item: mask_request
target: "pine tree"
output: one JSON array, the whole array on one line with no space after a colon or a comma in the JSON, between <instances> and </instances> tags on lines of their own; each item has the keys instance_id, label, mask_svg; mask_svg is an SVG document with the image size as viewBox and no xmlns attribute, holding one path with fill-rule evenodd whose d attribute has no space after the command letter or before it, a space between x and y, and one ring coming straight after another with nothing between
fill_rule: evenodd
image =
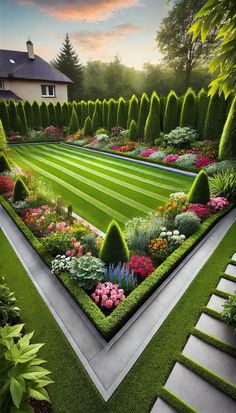
<instances>
[{"instance_id":1,"label":"pine tree","mask_svg":"<svg viewBox=\"0 0 236 413\"><path fill-rule=\"evenodd\" d=\"M132 141L136 141L139 137L140 135L139 134L137 125L135 121L133 119L130 124L129 135L129 139Z\"/></svg>"},{"instance_id":2,"label":"pine tree","mask_svg":"<svg viewBox=\"0 0 236 413\"><path fill-rule=\"evenodd\" d=\"M114 99L110 99L108 103L108 121L107 128L109 131L114 127L116 126L117 118L116 103Z\"/></svg>"},{"instance_id":3,"label":"pine tree","mask_svg":"<svg viewBox=\"0 0 236 413\"><path fill-rule=\"evenodd\" d=\"M160 138L160 101L158 95L154 91L151 97L151 99L149 113L146 122L145 129L144 133L145 141L150 143L153 144L155 140L156 139Z\"/></svg>"},{"instance_id":4,"label":"pine tree","mask_svg":"<svg viewBox=\"0 0 236 413\"><path fill-rule=\"evenodd\" d=\"M44 128L48 128L46 127L50 126L50 122L48 110L48 107L45 101L42 101L41 106L40 104L40 108L42 123L42 127Z\"/></svg>"},{"instance_id":5,"label":"pine tree","mask_svg":"<svg viewBox=\"0 0 236 413\"><path fill-rule=\"evenodd\" d=\"M22 126L22 130L21 132L22 136L28 136L28 128L27 121L23 104L21 100L20 100L17 105L17 110L19 118L20 116Z\"/></svg>"},{"instance_id":6,"label":"pine tree","mask_svg":"<svg viewBox=\"0 0 236 413\"><path fill-rule=\"evenodd\" d=\"M29 191L26 185L21 178L17 178L14 188L13 202L22 201L29 195Z\"/></svg>"},{"instance_id":7,"label":"pine tree","mask_svg":"<svg viewBox=\"0 0 236 413\"><path fill-rule=\"evenodd\" d=\"M37 101L34 101L32 105L32 125L34 129L39 130L42 128L42 123L40 110L39 105Z\"/></svg>"},{"instance_id":8,"label":"pine tree","mask_svg":"<svg viewBox=\"0 0 236 413\"><path fill-rule=\"evenodd\" d=\"M27 99L24 103L24 108L27 122L28 128L32 129L32 106L28 100Z\"/></svg>"},{"instance_id":9,"label":"pine tree","mask_svg":"<svg viewBox=\"0 0 236 413\"><path fill-rule=\"evenodd\" d=\"M129 251L125 239L117 222L113 220L108 227L106 235L101 248L99 258L108 266L112 264L116 266L120 263L122 264L127 262L129 259Z\"/></svg>"},{"instance_id":10,"label":"pine tree","mask_svg":"<svg viewBox=\"0 0 236 413\"><path fill-rule=\"evenodd\" d=\"M97 99L95 103L95 108L92 119L92 126L94 134L100 127L101 129L102 123L102 105L101 101Z\"/></svg>"},{"instance_id":11,"label":"pine tree","mask_svg":"<svg viewBox=\"0 0 236 413\"><path fill-rule=\"evenodd\" d=\"M225 101L223 96L218 96L220 95L216 94L210 98L210 101L208 107L205 125L204 132L204 137L208 139L214 140L218 140L220 139L225 122L225 118L226 106Z\"/></svg>"},{"instance_id":12,"label":"pine tree","mask_svg":"<svg viewBox=\"0 0 236 413\"><path fill-rule=\"evenodd\" d=\"M167 97L167 98L164 115L163 126L163 132L166 134L170 133L169 132L177 127L179 122L178 120L179 108L178 98L175 92L174 91L170 91Z\"/></svg>"},{"instance_id":13,"label":"pine tree","mask_svg":"<svg viewBox=\"0 0 236 413\"><path fill-rule=\"evenodd\" d=\"M9 129L9 119L8 108L5 100L0 100L0 118L2 122L3 126L4 129L7 130Z\"/></svg>"},{"instance_id":14,"label":"pine tree","mask_svg":"<svg viewBox=\"0 0 236 413\"><path fill-rule=\"evenodd\" d=\"M127 123L127 107L125 101L123 97L120 97L118 101L117 121L117 126L123 127L125 130Z\"/></svg>"},{"instance_id":15,"label":"pine tree","mask_svg":"<svg viewBox=\"0 0 236 413\"><path fill-rule=\"evenodd\" d=\"M219 149L219 159L222 160L227 160L236 159L236 96L231 104L231 108L228 115L223 131L220 142Z\"/></svg>"},{"instance_id":16,"label":"pine tree","mask_svg":"<svg viewBox=\"0 0 236 413\"><path fill-rule=\"evenodd\" d=\"M64 74L70 78L74 82L68 85L68 100L71 101L75 100L78 101L82 93L83 87L83 68L81 63L75 50L74 50L68 35L67 33L65 39L58 55L52 63L54 67L61 71Z\"/></svg>"},{"instance_id":17,"label":"pine tree","mask_svg":"<svg viewBox=\"0 0 236 413\"><path fill-rule=\"evenodd\" d=\"M6 171L10 171L11 169L10 163L9 162L4 153L1 153L0 156L0 173L2 173Z\"/></svg>"},{"instance_id":18,"label":"pine tree","mask_svg":"<svg viewBox=\"0 0 236 413\"><path fill-rule=\"evenodd\" d=\"M199 134L200 139L204 138L204 131L206 119L209 100L207 93L205 89L201 89L197 97L197 114L198 112L197 119L197 130Z\"/></svg>"},{"instance_id":19,"label":"pine tree","mask_svg":"<svg viewBox=\"0 0 236 413\"><path fill-rule=\"evenodd\" d=\"M148 97L146 93L143 93L141 99L139 111L138 121L137 125L138 129L138 133L139 137L144 137L144 132L145 126L149 111L149 101Z\"/></svg>"},{"instance_id":20,"label":"pine tree","mask_svg":"<svg viewBox=\"0 0 236 413\"><path fill-rule=\"evenodd\" d=\"M84 125L85 121L88 116L88 106L87 101L86 103L83 99L81 102L81 125Z\"/></svg>"},{"instance_id":21,"label":"pine tree","mask_svg":"<svg viewBox=\"0 0 236 413\"><path fill-rule=\"evenodd\" d=\"M95 108L95 102L91 100L89 100L88 103L88 115L92 120L94 112Z\"/></svg>"},{"instance_id":22,"label":"pine tree","mask_svg":"<svg viewBox=\"0 0 236 413\"><path fill-rule=\"evenodd\" d=\"M18 127L17 121L17 117L18 115L16 105L14 100L12 99L10 99L8 107L9 119L10 129L14 131L15 132L17 132L17 125Z\"/></svg>"},{"instance_id":23,"label":"pine tree","mask_svg":"<svg viewBox=\"0 0 236 413\"><path fill-rule=\"evenodd\" d=\"M102 105L102 124L103 128L107 129L108 121L108 101L105 99L104 98Z\"/></svg>"},{"instance_id":24,"label":"pine tree","mask_svg":"<svg viewBox=\"0 0 236 413\"><path fill-rule=\"evenodd\" d=\"M206 204L209 202L210 198L210 194L208 177L206 171L202 169L198 174L195 179L193 183L187 198L189 203L196 204Z\"/></svg>"},{"instance_id":25,"label":"pine tree","mask_svg":"<svg viewBox=\"0 0 236 413\"><path fill-rule=\"evenodd\" d=\"M63 115L62 110L61 103L58 101L55 106L56 118L56 123L57 127L62 128L63 126Z\"/></svg>"},{"instance_id":26,"label":"pine tree","mask_svg":"<svg viewBox=\"0 0 236 413\"><path fill-rule=\"evenodd\" d=\"M138 101L137 97L134 94L131 98L129 105L128 113L127 128L129 129L130 124L132 120L138 121L139 108Z\"/></svg>"},{"instance_id":27,"label":"pine tree","mask_svg":"<svg viewBox=\"0 0 236 413\"><path fill-rule=\"evenodd\" d=\"M48 109L50 124L50 126L56 126L56 115L55 106L51 101L48 105Z\"/></svg>"},{"instance_id":28,"label":"pine tree","mask_svg":"<svg viewBox=\"0 0 236 413\"><path fill-rule=\"evenodd\" d=\"M68 127L69 125L70 118L69 117L69 112L68 103L66 102L64 102L62 106L63 120L63 126Z\"/></svg>"},{"instance_id":29,"label":"pine tree","mask_svg":"<svg viewBox=\"0 0 236 413\"><path fill-rule=\"evenodd\" d=\"M1 119L0 121L0 152L5 152L7 148L7 142L4 130Z\"/></svg>"},{"instance_id":30,"label":"pine tree","mask_svg":"<svg viewBox=\"0 0 236 413\"><path fill-rule=\"evenodd\" d=\"M195 92L190 88L185 92L182 108L180 118L180 126L183 127L190 127L194 129L196 128L197 116L197 101Z\"/></svg>"},{"instance_id":31,"label":"pine tree","mask_svg":"<svg viewBox=\"0 0 236 413\"><path fill-rule=\"evenodd\" d=\"M87 117L85 121L83 131L85 136L88 136L92 134L93 133L92 126L92 122L90 118L91 117Z\"/></svg>"},{"instance_id":32,"label":"pine tree","mask_svg":"<svg viewBox=\"0 0 236 413\"><path fill-rule=\"evenodd\" d=\"M72 111L69 127L68 132L69 134L73 134L78 131L79 127L79 125L76 111L73 107Z\"/></svg>"}]
</instances>

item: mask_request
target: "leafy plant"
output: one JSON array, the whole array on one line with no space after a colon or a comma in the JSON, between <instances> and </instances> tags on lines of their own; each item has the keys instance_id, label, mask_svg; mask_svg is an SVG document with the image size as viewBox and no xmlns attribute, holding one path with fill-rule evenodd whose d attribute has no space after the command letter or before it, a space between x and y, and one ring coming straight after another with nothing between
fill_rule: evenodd
<instances>
[{"instance_id":1,"label":"leafy plant","mask_svg":"<svg viewBox=\"0 0 236 413\"><path fill-rule=\"evenodd\" d=\"M51 272L56 275L57 275L64 272L68 272L70 267L70 262L74 259L75 259L74 257L63 255L57 255L53 261L51 263Z\"/></svg>"},{"instance_id":2,"label":"leafy plant","mask_svg":"<svg viewBox=\"0 0 236 413\"><path fill-rule=\"evenodd\" d=\"M211 196L214 197L224 197L228 200L231 201L235 199L236 199L236 176L235 171L234 169L230 169L226 171L228 172L221 172L209 178L210 190Z\"/></svg>"},{"instance_id":3,"label":"leafy plant","mask_svg":"<svg viewBox=\"0 0 236 413\"><path fill-rule=\"evenodd\" d=\"M163 160L163 158L167 155L166 152L165 152L161 150L153 152L150 156L150 159L157 160Z\"/></svg>"},{"instance_id":4,"label":"leafy plant","mask_svg":"<svg viewBox=\"0 0 236 413\"><path fill-rule=\"evenodd\" d=\"M4 326L5 324L10 322L13 319L19 315L19 307L18 309L16 298L13 292L10 291L6 284L0 284L0 326Z\"/></svg>"},{"instance_id":5,"label":"leafy plant","mask_svg":"<svg viewBox=\"0 0 236 413\"><path fill-rule=\"evenodd\" d=\"M231 296L230 296L226 302L224 304L224 309L222 314L226 321L228 323L232 324L234 327L236 333L236 292Z\"/></svg>"},{"instance_id":6,"label":"leafy plant","mask_svg":"<svg viewBox=\"0 0 236 413\"><path fill-rule=\"evenodd\" d=\"M190 146L190 144L197 139L197 135L196 130L192 129L189 127L177 127L176 129L172 130L169 134L165 135L164 136L164 141L167 146L170 145L174 147L181 148L191 147Z\"/></svg>"},{"instance_id":7,"label":"leafy plant","mask_svg":"<svg viewBox=\"0 0 236 413\"><path fill-rule=\"evenodd\" d=\"M65 253L67 249L71 247L71 243L70 240L72 236L72 235L67 233L67 232L62 231L58 231L52 233L47 237L42 238L42 243L46 250L52 254L54 256Z\"/></svg>"},{"instance_id":8,"label":"leafy plant","mask_svg":"<svg viewBox=\"0 0 236 413\"><path fill-rule=\"evenodd\" d=\"M191 236L192 234L198 230L201 224L201 220L199 218L195 213L187 211L188 212L182 213L180 214L175 217L174 225L180 233L185 235L187 237Z\"/></svg>"},{"instance_id":9,"label":"leafy plant","mask_svg":"<svg viewBox=\"0 0 236 413\"><path fill-rule=\"evenodd\" d=\"M100 259L90 256L81 256L83 257L73 259L70 263L69 270L71 277L77 282L79 286L89 290L95 286L98 282L102 281L104 277L104 273L105 265Z\"/></svg>"},{"instance_id":10,"label":"leafy plant","mask_svg":"<svg viewBox=\"0 0 236 413\"><path fill-rule=\"evenodd\" d=\"M211 176L221 172L226 172L231 169L234 169L236 174L236 160L227 160L215 163L214 163L206 167L207 172L209 176Z\"/></svg>"},{"instance_id":11,"label":"leafy plant","mask_svg":"<svg viewBox=\"0 0 236 413\"><path fill-rule=\"evenodd\" d=\"M196 161L197 159L197 155L193 154L185 154L180 156L179 156L177 160L176 159L176 164L183 167L192 167Z\"/></svg>"}]
</instances>

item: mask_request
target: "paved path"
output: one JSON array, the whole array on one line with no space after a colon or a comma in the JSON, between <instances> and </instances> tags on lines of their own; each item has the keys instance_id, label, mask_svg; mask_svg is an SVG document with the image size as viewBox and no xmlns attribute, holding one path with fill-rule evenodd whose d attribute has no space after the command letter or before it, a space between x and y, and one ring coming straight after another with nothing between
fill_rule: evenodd
<instances>
[{"instance_id":1,"label":"paved path","mask_svg":"<svg viewBox=\"0 0 236 413\"><path fill-rule=\"evenodd\" d=\"M174 367L164 387L200 413L236 413L236 400L233 400L201 377L177 362ZM194 361L194 362L208 370L223 380L236 388L236 358L232 356L196 337L191 335L188 340L186 345L183 350L182 354ZM195 327L199 330L232 347L236 347L236 338L232 326L227 325L218 319L203 313ZM235 277L235 281L230 281L223 277L221 277L216 289L227 293L232 294L236 291L236 254L234 254L231 260L235 260L235 265L229 264L225 270L225 274ZM207 307L219 313L222 312L225 299L213 293ZM163 408L161 404L162 400L158 398L151 412L154 413L168 413L167 407Z\"/></svg>"},{"instance_id":2,"label":"paved path","mask_svg":"<svg viewBox=\"0 0 236 413\"><path fill-rule=\"evenodd\" d=\"M236 208L233 210L218 223L162 285L154 293L134 315L109 343L104 340L66 291L57 278L53 276L42 260L9 217L2 207L0 207L0 225L36 287L47 305L96 386L105 400L109 399L168 315L190 284L201 268L208 259L236 218Z\"/></svg>"}]
</instances>

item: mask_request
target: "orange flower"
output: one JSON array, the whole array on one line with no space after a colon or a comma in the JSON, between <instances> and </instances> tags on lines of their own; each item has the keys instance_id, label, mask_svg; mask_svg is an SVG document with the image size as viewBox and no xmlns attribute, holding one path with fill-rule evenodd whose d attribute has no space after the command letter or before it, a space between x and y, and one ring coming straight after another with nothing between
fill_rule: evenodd
<instances>
[{"instance_id":1,"label":"orange flower","mask_svg":"<svg viewBox=\"0 0 236 413\"><path fill-rule=\"evenodd\" d=\"M187 208L184 204L182 207L182 212L186 212L187 210Z\"/></svg>"},{"instance_id":2,"label":"orange flower","mask_svg":"<svg viewBox=\"0 0 236 413\"><path fill-rule=\"evenodd\" d=\"M161 211L163 211L164 207L162 206L160 206L159 209Z\"/></svg>"}]
</instances>

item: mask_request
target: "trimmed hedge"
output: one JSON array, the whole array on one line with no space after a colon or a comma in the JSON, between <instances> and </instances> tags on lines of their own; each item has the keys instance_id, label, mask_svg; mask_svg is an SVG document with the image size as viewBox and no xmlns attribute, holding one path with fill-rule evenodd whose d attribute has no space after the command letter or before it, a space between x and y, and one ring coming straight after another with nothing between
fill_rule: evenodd
<instances>
[{"instance_id":1,"label":"trimmed hedge","mask_svg":"<svg viewBox=\"0 0 236 413\"><path fill-rule=\"evenodd\" d=\"M27 123L27 124L29 128L32 128L32 106L31 104L27 99L24 103L24 107ZM10 114L9 115L10 117Z\"/></svg>"},{"instance_id":2,"label":"trimmed hedge","mask_svg":"<svg viewBox=\"0 0 236 413\"><path fill-rule=\"evenodd\" d=\"M67 127L69 126L70 119L69 114L69 110L68 103L66 102L64 102L62 106L63 122L64 126Z\"/></svg>"},{"instance_id":3,"label":"trimmed hedge","mask_svg":"<svg viewBox=\"0 0 236 413\"><path fill-rule=\"evenodd\" d=\"M63 115L61 103L58 101L55 106L56 118L56 123L57 127L62 128L64 123L63 120Z\"/></svg>"},{"instance_id":4,"label":"trimmed hedge","mask_svg":"<svg viewBox=\"0 0 236 413\"><path fill-rule=\"evenodd\" d=\"M109 131L114 127L116 126L117 118L117 112L116 101L114 99L110 99L108 103L108 113L107 128Z\"/></svg>"},{"instance_id":5,"label":"trimmed hedge","mask_svg":"<svg viewBox=\"0 0 236 413\"><path fill-rule=\"evenodd\" d=\"M160 137L160 131L161 133L160 126L160 100L156 92L153 92L151 99L149 113L146 122L145 126L144 135L145 141L150 143L154 143L155 139L161 138Z\"/></svg>"},{"instance_id":6,"label":"trimmed hedge","mask_svg":"<svg viewBox=\"0 0 236 413\"><path fill-rule=\"evenodd\" d=\"M127 129L129 129L130 125L132 120L138 121L139 107L137 96L133 95L129 103L128 114L127 125Z\"/></svg>"},{"instance_id":7,"label":"trimmed hedge","mask_svg":"<svg viewBox=\"0 0 236 413\"><path fill-rule=\"evenodd\" d=\"M0 152L5 152L7 148L7 142L5 133L2 122L0 119Z\"/></svg>"},{"instance_id":8,"label":"trimmed hedge","mask_svg":"<svg viewBox=\"0 0 236 413\"><path fill-rule=\"evenodd\" d=\"M10 98L8 106L9 120L9 126L12 131L17 132L18 123L17 122L17 115L18 117L17 108L15 102L12 98L11 100Z\"/></svg>"},{"instance_id":9,"label":"trimmed hedge","mask_svg":"<svg viewBox=\"0 0 236 413\"><path fill-rule=\"evenodd\" d=\"M117 120L117 126L123 127L125 130L127 123L127 107L125 101L123 97L120 97L118 101L118 105Z\"/></svg>"},{"instance_id":10,"label":"trimmed hedge","mask_svg":"<svg viewBox=\"0 0 236 413\"><path fill-rule=\"evenodd\" d=\"M56 113L54 104L51 101L48 105L48 109L50 124L50 126L56 126Z\"/></svg>"},{"instance_id":11,"label":"trimmed hedge","mask_svg":"<svg viewBox=\"0 0 236 413\"><path fill-rule=\"evenodd\" d=\"M196 128L197 114L197 100L195 92L190 87L185 93L182 107L180 117L180 126L183 127L191 127L195 129Z\"/></svg>"},{"instance_id":12,"label":"trimmed hedge","mask_svg":"<svg viewBox=\"0 0 236 413\"><path fill-rule=\"evenodd\" d=\"M205 126L204 131L204 138L210 139L213 140L219 140L224 126L226 113L226 103L223 96L218 96L220 95L216 94L215 95L211 97L208 107Z\"/></svg>"},{"instance_id":13,"label":"trimmed hedge","mask_svg":"<svg viewBox=\"0 0 236 413\"><path fill-rule=\"evenodd\" d=\"M46 127L50 126L50 121L49 116L48 107L45 101L42 101L41 106L40 104L40 108L42 123L42 127L44 128L48 128Z\"/></svg>"},{"instance_id":14,"label":"trimmed hedge","mask_svg":"<svg viewBox=\"0 0 236 413\"><path fill-rule=\"evenodd\" d=\"M76 111L73 107L72 112L70 122L68 130L69 135L74 133L78 131L79 128L79 124Z\"/></svg>"},{"instance_id":15,"label":"trimmed hedge","mask_svg":"<svg viewBox=\"0 0 236 413\"><path fill-rule=\"evenodd\" d=\"M179 103L178 98L175 92L171 90L167 97L167 100L164 114L163 127L163 131L166 135L167 134L174 129L179 125Z\"/></svg>"},{"instance_id":16,"label":"trimmed hedge","mask_svg":"<svg viewBox=\"0 0 236 413\"><path fill-rule=\"evenodd\" d=\"M90 118L91 117L87 117L85 121L84 127L83 130L85 135L91 135L92 133L92 122Z\"/></svg>"},{"instance_id":17,"label":"trimmed hedge","mask_svg":"<svg viewBox=\"0 0 236 413\"><path fill-rule=\"evenodd\" d=\"M94 133L100 128L101 128L102 124L102 105L100 101L100 100L97 99L95 105L95 107L92 118L92 129Z\"/></svg>"},{"instance_id":18,"label":"trimmed hedge","mask_svg":"<svg viewBox=\"0 0 236 413\"><path fill-rule=\"evenodd\" d=\"M107 129L108 121L108 101L105 99L104 98L102 105L102 120L103 126L106 130Z\"/></svg>"},{"instance_id":19,"label":"trimmed hedge","mask_svg":"<svg viewBox=\"0 0 236 413\"><path fill-rule=\"evenodd\" d=\"M220 142L219 149L219 159L222 160L227 160L236 159L236 96L233 101L224 127Z\"/></svg>"},{"instance_id":20,"label":"trimmed hedge","mask_svg":"<svg viewBox=\"0 0 236 413\"><path fill-rule=\"evenodd\" d=\"M143 93L141 99L139 111L137 127L138 127L138 133L139 137L143 137L144 136L144 132L145 126L149 111L149 101L148 97L146 93Z\"/></svg>"},{"instance_id":21,"label":"trimmed hedge","mask_svg":"<svg viewBox=\"0 0 236 413\"><path fill-rule=\"evenodd\" d=\"M5 100L0 100L0 118L2 122L3 126L4 129L7 130L9 129L9 117L7 105Z\"/></svg>"},{"instance_id":22,"label":"trimmed hedge","mask_svg":"<svg viewBox=\"0 0 236 413\"><path fill-rule=\"evenodd\" d=\"M37 130L40 130L42 127L42 122L40 109L39 105L37 101L34 101L32 105L32 127Z\"/></svg>"},{"instance_id":23,"label":"trimmed hedge","mask_svg":"<svg viewBox=\"0 0 236 413\"><path fill-rule=\"evenodd\" d=\"M18 115L21 121L22 129L21 133L23 136L27 136L28 134L28 128L27 121L25 113L24 106L21 100L20 100L17 105L17 109Z\"/></svg>"},{"instance_id":24,"label":"trimmed hedge","mask_svg":"<svg viewBox=\"0 0 236 413\"><path fill-rule=\"evenodd\" d=\"M197 96L197 109L198 114L197 123L197 130L199 134L200 139L204 138L204 132L206 119L208 106L209 102L209 98L205 89L201 89Z\"/></svg>"},{"instance_id":25,"label":"trimmed hedge","mask_svg":"<svg viewBox=\"0 0 236 413\"><path fill-rule=\"evenodd\" d=\"M132 141L137 141L137 139L138 139L140 135L139 134L137 125L135 121L133 120L132 120L130 125L129 134L129 139Z\"/></svg>"}]
</instances>

